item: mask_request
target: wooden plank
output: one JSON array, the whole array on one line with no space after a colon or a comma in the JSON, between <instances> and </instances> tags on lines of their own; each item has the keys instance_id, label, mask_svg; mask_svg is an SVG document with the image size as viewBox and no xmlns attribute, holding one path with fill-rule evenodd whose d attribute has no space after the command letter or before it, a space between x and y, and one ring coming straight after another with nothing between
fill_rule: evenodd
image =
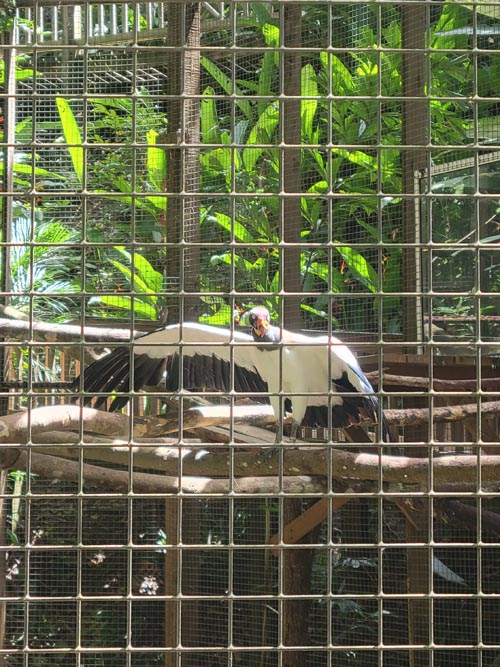
<instances>
[{"instance_id":1,"label":"wooden plank","mask_svg":"<svg viewBox=\"0 0 500 667\"><path fill-rule=\"evenodd\" d=\"M287 544L293 544L297 543L308 533L327 518L328 514L328 503L331 502L332 506L332 512L335 512L348 502L351 498L341 497L323 498L314 504L299 516L283 528L283 542ZM279 540L279 534L275 534L269 539L269 544L278 544ZM272 554L277 557L279 554L279 549L273 549Z\"/></svg>"},{"instance_id":2,"label":"wooden plank","mask_svg":"<svg viewBox=\"0 0 500 667\"><path fill-rule=\"evenodd\" d=\"M241 444L254 444L261 441L264 445L273 445L275 442L275 433L263 428L249 425L238 425L233 428L232 434L234 442ZM222 426L201 426L196 429L196 433L200 435L202 439L222 443L226 443L230 440L231 436L230 428Z\"/></svg>"}]
</instances>

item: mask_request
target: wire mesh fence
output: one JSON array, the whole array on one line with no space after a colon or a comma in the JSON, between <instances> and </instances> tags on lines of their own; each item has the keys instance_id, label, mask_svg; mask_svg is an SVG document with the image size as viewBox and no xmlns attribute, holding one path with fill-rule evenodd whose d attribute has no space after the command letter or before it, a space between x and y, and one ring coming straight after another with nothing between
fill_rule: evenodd
<instances>
[{"instance_id":1,"label":"wire mesh fence","mask_svg":"<svg viewBox=\"0 0 500 667\"><path fill-rule=\"evenodd\" d=\"M500 155L500 7L497 2L422 0L227 2L95 2L20 0L0 8L1 293L0 462L0 667L304 666L491 667L500 664L498 559L500 530L498 434Z\"/></svg>"}]
</instances>

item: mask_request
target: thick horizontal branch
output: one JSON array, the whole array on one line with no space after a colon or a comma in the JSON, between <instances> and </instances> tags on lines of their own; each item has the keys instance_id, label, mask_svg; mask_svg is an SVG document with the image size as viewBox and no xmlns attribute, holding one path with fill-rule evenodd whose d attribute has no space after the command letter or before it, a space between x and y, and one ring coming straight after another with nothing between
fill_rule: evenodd
<instances>
[{"instance_id":1,"label":"thick horizontal branch","mask_svg":"<svg viewBox=\"0 0 500 667\"><path fill-rule=\"evenodd\" d=\"M96 344L117 343L129 341L134 333L127 329L121 329L94 327L83 327L76 325L66 325L41 322L25 321L20 319L0 318L0 338L9 338L19 345L30 343L57 343L57 350L63 352L72 358L80 360L87 364L103 356L91 346ZM71 346L67 343L76 343Z\"/></svg>"},{"instance_id":2,"label":"thick horizontal branch","mask_svg":"<svg viewBox=\"0 0 500 667\"><path fill-rule=\"evenodd\" d=\"M29 438L34 439L38 434L50 431L75 431L129 438L134 437L159 437L179 430L178 417L163 418L149 417L131 419L128 415L112 413L68 404L68 405L42 407L19 413L10 414L0 418L0 442L23 443ZM183 428L193 430L199 427L206 427L212 424L223 425L252 421L267 424L273 421L270 406L258 405L197 406L183 413ZM397 426L424 424L428 423L430 414L427 408L410 408L401 410L386 410L385 415L390 425ZM477 415L478 407L475 403L466 405L435 407L432 413L434 423L468 419ZM482 416L500 414L500 401L483 402L480 407Z\"/></svg>"},{"instance_id":3,"label":"thick horizontal branch","mask_svg":"<svg viewBox=\"0 0 500 667\"><path fill-rule=\"evenodd\" d=\"M388 422L391 426L411 426L429 423L430 413L429 408L411 408L397 410L389 409L385 410L384 414ZM446 422L461 421L475 416L478 411L478 407L477 403L454 406L433 407L432 414L433 423ZM480 404L480 412L482 416L500 414L500 401L489 401Z\"/></svg>"},{"instance_id":4,"label":"thick horizontal branch","mask_svg":"<svg viewBox=\"0 0 500 667\"><path fill-rule=\"evenodd\" d=\"M279 479L299 477L304 492L315 492L316 484L310 486L307 480L311 478L325 478L330 469L333 479L367 481L416 485L425 491L429 487L430 467L432 465L434 487L460 490L462 485L477 484L477 466L481 465L481 479L483 483L497 485L500 478L500 456L488 455L457 455L429 458L416 458L383 454L360 453L341 449L309 447L284 451L282 463L279 455L269 458L263 455L260 449L253 451L233 449L228 447L211 450L186 447L148 447L142 444L134 447L118 447L109 449L102 459L128 466L131 453L134 466L158 470L173 476L177 481L180 459L182 467L183 486L187 477L208 478L245 479L272 477ZM23 449L15 445L0 447L0 466L17 470ZM32 454L57 454L75 459L79 457L80 449L72 447L66 448L32 447ZM87 449L83 446L83 458L96 460L105 450L93 448ZM43 474L41 469L31 471Z\"/></svg>"},{"instance_id":5,"label":"thick horizontal branch","mask_svg":"<svg viewBox=\"0 0 500 667\"><path fill-rule=\"evenodd\" d=\"M142 444L123 444L95 447L87 442L89 432L123 439L127 442L132 439L131 426L133 422L133 438L143 438L164 436L166 420L148 417L131 420L129 416L69 405L47 407L5 416L0 419L0 442L21 445L29 441L36 442L37 436L53 431L81 431L86 434L82 447L87 460L117 460L124 454L123 463L127 464L130 453L134 455L134 464L177 474L181 457L183 472L188 475L216 477L229 475L231 459L234 453L234 474L239 477L276 475L279 471L276 457L272 461L259 455L265 447L257 441L255 449L233 445L229 448L215 447L215 453L208 450L209 445L196 445L174 440L172 447ZM344 451L336 448L305 447L291 450L285 444L282 474L293 476L300 474L326 476L330 452L332 476L340 478L365 479L377 480L381 466L384 481L420 484L427 481L429 460L421 459ZM476 456L451 456L442 459L437 457L433 462L434 478L438 483L475 482ZM436 420L455 420L475 414L478 408L474 405L436 408L433 415ZM417 410L387 411L393 424L421 423L429 417L426 408ZM483 480L490 482L500 479L500 458L486 454L481 459ZM73 446L65 447L60 441L54 448L56 454L78 455L80 448ZM483 403L482 413L500 412L500 402ZM193 411L192 427L205 415L203 409L198 408ZM232 419L238 409L234 406Z\"/></svg>"},{"instance_id":6,"label":"thick horizontal branch","mask_svg":"<svg viewBox=\"0 0 500 667\"><path fill-rule=\"evenodd\" d=\"M27 411L5 415L0 418L0 443L25 443L42 433L55 430L85 432L124 438L162 435L164 428L165 420L154 418L133 418L124 414L111 413L75 405L61 405L37 408ZM133 434L130 432L133 423Z\"/></svg>"},{"instance_id":7,"label":"thick horizontal branch","mask_svg":"<svg viewBox=\"0 0 500 667\"><path fill-rule=\"evenodd\" d=\"M128 329L93 327L84 327L77 325L68 325L40 322L32 322L7 318L0 318L0 336L12 338L21 341L29 340L45 342L70 342L91 344L92 343L106 343L128 341L136 333Z\"/></svg>"},{"instance_id":8,"label":"thick horizontal branch","mask_svg":"<svg viewBox=\"0 0 500 667\"><path fill-rule=\"evenodd\" d=\"M299 494L308 493L324 493L326 484L321 479L307 476L295 476L282 479L275 477L252 477L236 479L231 482L227 479L183 476L180 481L178 476L167 476L133 471L131 482L128 471L119 471L83 463L82 471L84 484L104 489L109 492L119 492L176 494L180 492L190 494L226 494L232 491L245 494L259 493L276 494L282 490L287 493ZM28 452L17 449L0 448L0 468L4 469L29 471L45 478L75 482L80 480L80 466L78 461L69 460L54 456L33 452L29 460Z\"/></svg>"},{"instance_id":9,"label":"thick horizontal branch","mask_svg":"<svg viewBox=\"0 0 500 667\"><path fill-rule=\"evenodd\" d=\"M82 432L122 438L159 437L179 430L179 417L172 418L140 417L132 418L128 415L103 411L71 404L41 407L0 417L0 442L17 443L25 443L30 438L35 441L38 435L52 431ZM275 421L271 406L261 405L237 405L233 406L197 406L186 411L183 416L183 430L193 429L201 425L205 426L245 422L267 424ZM130 431L133 423L133 432Z\"/></svg>"},{"instance_id":10,"label":"thick horizontal branch","mask_svg":"<svg viewBox=\"0 0 500 667\"><path fill-rule=\"evenodd\" d=\"M457 380L433 378L432 383L432 387L434 391L447 392L469 392L474 393L478 391L479 385L478 379L457 379ZM402 387L409 387L426 390L430 389L430 381L429 377L412 376L404 376L386 373L384 371L383 378L384 385L390 385ZM492 391L496 392L500 383L500 378L481 377L480 386L482 391ZM379 379L381 375L377 370L366 374L374 386L379 386Z\"/></svg>"}]
</instances>

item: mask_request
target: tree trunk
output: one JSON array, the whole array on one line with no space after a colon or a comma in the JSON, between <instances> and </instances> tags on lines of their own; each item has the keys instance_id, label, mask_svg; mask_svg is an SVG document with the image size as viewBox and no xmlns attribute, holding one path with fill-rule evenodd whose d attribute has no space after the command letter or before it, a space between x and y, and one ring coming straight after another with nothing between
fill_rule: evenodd
<instances>
[{"instance_id":1,"label":"tree trunk","mask_svg":"<svg viewBox=\"0 0 500 667\"><path fill-rule=\"evenodd\" d=\"M168 52L168 64L169 82L167 93L170 97L167 102L168 134L162 137L167 153L167 187L168 201L166 221L167 261L168 322L175 322L197 319L199 313L199 299L196 295L199 291L200 259L198 243L200 238L200 203L198 197L189 195L199 192L200 182L199 148L200 136L200 103L195 96L199 94L200 73L200 3L171 2L169 6L168 27L168 44L176 49ZM180 296L181 291L188 296Z\"/></svg>"},{"instance_id":2,"label":"tree trunk","mask_svg":"<svg viewBox=\"0 0 500 667\"><path fill-rule=\"evenodd\" d=\"M301 238L301 149L296 147L301 145L301 75L302 57L300 52L291 50L282 54L282 90L285 96L281 108L281 123L284 146L282 156L283 189L285 196L282 206L281 231L280 237L287 244L283 250L282 274L282 287L286 295L283 307L282 325L288 329L299 329L301 325L301 300L300 293L302 289L300 260L301 256L300 242ZM301 46L301 16L302 8L300 3L284 3L284 24L283 45L291 49Z\"/></svg>"},{"instance_id":3,"label":"tree trunk","mask_svg":"<svg viewBox=\"0 0 500 667\"><path fill-rule=\"evenodd\" d=\"M311 589L311 579L314 550L286 548L282 553L283 579L283 593L288 596L295 595L299 596L309 594ZM284 647L303 646L310 644L308 623L311 601L307 599L291 599L283 602L282 613L282 632ZM302 501L298 498L286 498L283 502L283 520L284 526L288 525L302 514ZM282 658L282 667L304 667L304 652L292 650L284 650ZM319 528L317 527L303 538L300 542L314 541L317 536Z\"/></svg>"}]
</instances>

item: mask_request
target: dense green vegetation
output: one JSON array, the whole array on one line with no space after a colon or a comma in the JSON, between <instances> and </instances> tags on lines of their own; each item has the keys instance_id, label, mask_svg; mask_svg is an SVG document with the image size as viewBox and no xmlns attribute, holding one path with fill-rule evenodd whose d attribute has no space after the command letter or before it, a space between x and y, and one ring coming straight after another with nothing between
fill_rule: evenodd
<instances>
[{"instance_id":1,"label":"dense green vegetation","mask_svg":"<svg viewBox=\"0 0 500 667\"><path fill-rule=\"evenodd\" d=\"M170 303L166 287L180 276L167 275L169 203L165 190L170 165L162 143L170 129L163 96L145 86L132 91L81 95L66 91L19 109L13 177L16 195L1 268L15 307L41 320L65 321L85 315L161 320ZM400 332L403 242L402 127L403 68L400 6L387 3L311 3L303 5L300 75L300 201L302 306L305 326L322 328L330 318L337 328L370 331ZM283 187L282 106L283 34L271 3L258 2L237 18L237 36L223 29L204 35L202 57L200 115L200 236L202 243L199 270L204 320L227 325L233 313L228 291L241 292L240 306L263 301L276 315L281 311L278 294L282 286ZM24 503L13 503L10 519L9 594L23 596L28 578L33 599L59 593L101 596L145 595L127 610L125 600L83 602L81 609L83 647L96 646L95 665L122 666L124 653L97 655L99 646L123 648L127 643L127 613L136 646L155 646L162 643L164 602L150 599L164 592L164 500L132 499L75 499L77 487L56 483L57 491L70 497L31 502L29 521ZM429 6L429 163L438 166L470 158L498 144L500 60L490 39L500 31L498 16L479 5L476 12L452 1ZM379 499L364 499L336 513L333 537L325 532L317 539L329 547L313 553L312 594L337 596L313 601L309 622L310 640L322 647L330 634L339 644L374 645L379 641L382 619L386 645L405 643L407 600L384 600L383 615L378 600L359 599L359 593L379 593L379 570L391 593L407 592L403 550L361 548L379 542ZM500 264L495 253L483 248L481 258L460 243L498 243L498 199L489 199L483 225L477 225L477 188L491 194L500 192L495 161L489 163L477 185L471 167L451 166L431 182L422 181L422 192L449 197L427 197L422 208L422 240L440 244L424 256L424 280L436 291L457 292L457 297L433 296L432 314L464 318L454 325L454 334L475 334L467 316L500 314L495 292L500 291ZM277 593L278 563L265 549L236 550L233 562L221 546L263 544L278 528L278 502L259 499L201 501L199 543L218 546L200 556L204 593L217 596ZM29 645L36 649L74 646L77 602L37 603L31 605ZM234 644L277 643L275 600L234 600ZM126 580L125 550L37 551L27 560L21 547L26 544L74 545L83 529L83 544L128 544L132 520L134 543L151 547L133 554L133 584ZM436 622L435 637L444 644L466 643L460 629L448 627L449 618L467 619L463 626L476 627L476 601L456 597L454 615L447 608ZM209 600L200 613L221 620L218 637L209 623L199 643L225 645L226 608ZM27 84L48 78L41 54L35 62L24 54L17 59L16 79ZM342 651L333 657L336 666L374 666L380 658L375 651ZM448 562L477 578L476 551L446 549ZM46 372L32 348L19 355L19 378ZM404 521L398 513L384 510L388 539L404 542ZM25 641L22 604L11 620L10 646L21 647ZM29 656L34 665L70 664L62 652L59 657ZM444 526L438 539L461 542L471 538ZM387 651L383 664L402 667L409 656ZM446 648L432 658L438 667L458 663L455 651L448 662ZM164 664L164 654L149 652L138 665ZM496 593L496 550L492 550L489 584ZM16 473L10 481L19 498L26 478ZM479 304L471 293L477 288L478 260L484 295ZM44 479L33 479L30 490L45 493ZM326 664L331 657L311 655L308 664ZM277 655L259 658L258 664L277 665ZM436 589L457 594L457 589L440 580ZM234 43L252 49L237 54L225 47ZM0 89L4 90L4 65L0 60ZM249 637L250 624L263 632ZM332 550L330 541L339 537L339 548ZM234 571L242 578L228 582Z\"/></svg>"},{"instance_id":2,"label":"dense green vegetation","mask_svg":"<svg viewBox=\"0 0 500 667\"><path fill-rule=\"evenodd\" d=\"M385 331L400 331L401 303L391 293L401 290L402 201L401 196L402 93L401 22L398 8L387 5L380 10L368 4L355 10L348 5L334 6L336 52L320 48L328 43L329 6L304 6L301 43L314 50L303 53L301 71L301 217L303 306L310 326L332 315L335 327L374 330L380 315L376 293L383 292L382 309ZM163 194L168 170L166 152L159 147L169 124L161 103L143 87L132 97L58 98L48 121L25 118L18 123L14 179L21 196L14 208L13 238L24 238L27 217L31 221L33 240L44 239L32 261L46 265L35 269L36 280L20 274L27 267L16 255L16 287L24 283L39 294L45 291L96 293L85 305L87 312L110 316L134 309L137 318L155 319L168 304L162 288L171 278L164 273L169 199ZM270 295L281 288L281 166L280 54L275 49L281 42L279 23L267 4L254 3L237 37L264 50L234 61L228 56L212 58L209 51L202 54L202 92L200 124L204 148L200 151L201 191L206 194L201 203L201 289L210 292L242 291L267 294L260 299L278 313L278 300ZM471 10L446 2L432 9L430 70L432 164L468 157L475 121L485 134L479 138L486 150L499 118L495 101L470 107L475 84L481 97L495 96L494 83L498 78L498 60L483 52L477 60L477 83L472 75L475 61L465 50L473 43ZM459 240L472 230L459 207L447 206L446 219L436 206L432 233L442 242ZM35 304L35 316L56 319L73 310L78 301L65 299L62 305L53 297ZM231 310L226 298L205 298L203 315L210 321L228 322ZM444 253L434 262L435 280L451 284L456 266ZM45 250L62 239L73 246L66 263L48 262ZM466 193L467 173L439 182L440 193ZM499 24L484 11L477 37L483 50L488 46L488 26L493 33ZM22 149L35 133L45 145L37 150L34 171L31 166L32 154ZM25 56L18 63L17 75L21 80L36 76ZM210 33L209 46L226 44L227 33ZM40 197L24 201L20 193L31 188L34 178ZM497 284L500 267L488 267L492 284ZM84 253L74 246L80 239L89 244ZM85 272L74 271L78 259L85 262ZM78 197L83 188L90 194L84 204ZM21 293L16 304L22 308L28 303ZM132 301L128 294L132 289L140 293Z\"/></svg>"}]
</instances>

